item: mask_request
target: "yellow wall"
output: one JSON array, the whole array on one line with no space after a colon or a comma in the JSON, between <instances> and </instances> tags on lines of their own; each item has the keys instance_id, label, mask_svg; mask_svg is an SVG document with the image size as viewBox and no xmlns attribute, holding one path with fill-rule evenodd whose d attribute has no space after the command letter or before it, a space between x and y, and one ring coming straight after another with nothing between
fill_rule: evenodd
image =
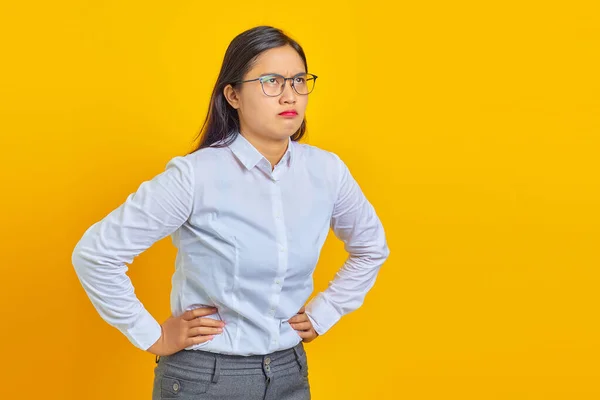
<instances>
[{"instance_id":1,"label":"yellow wall","mask_svg":"<svg viewBox=\"0 0 600 400\"><path fill-rule=\"evenodd\" d=\"M198 1L114 1L4 2L0 7L0 163L2 227L0 363L3 399L149 399L151 392L155 356L135 348L124 336L101 320L85 295L70 264L71 251L87 227L119 205L143 181L162 171L169 158L186 152L200 126L226 46L236 34L259 23L280 26L302 43L309 57L309 70L320 77L309 103L309 143L336 152L346 161L384 223L392 252L364 306L307 347L314 399L503 399L600 399L599 247L600 233L599 133L600 129L600 12L597 1L412 2L295 2L231 1L212 4ZM129 272L141 300L159 321L166 319L175 251L167 237L137 258ZM329 236L316 272L316 289L323 289L345 259L342 243Z\"/></svg>"}]
</instances>

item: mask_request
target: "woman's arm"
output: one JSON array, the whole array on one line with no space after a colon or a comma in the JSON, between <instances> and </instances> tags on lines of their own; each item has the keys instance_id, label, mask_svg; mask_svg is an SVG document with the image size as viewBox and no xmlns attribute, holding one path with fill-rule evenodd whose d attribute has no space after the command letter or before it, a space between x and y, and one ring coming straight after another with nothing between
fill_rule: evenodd
<instances>
[{"instance_id":1,"label":"woman's arm","mask_svg":"<svg viewBox=\"0 0 600 400\"><path fill-rule=\"evenodd\" d=\"M345 249L350 255L326 290L316 295L306 306L305 311L317 333L321 335L327 331L343 316L359 308L362 304L367 293L374 285L379 269L388 257L390 252L387 244L383 227L374 209L365 196L343 161L333 153L338 161L339 171L339 177L338 193L331 220L331 226L336 236L345 243Z\"/></svg>"},{"instance_id":2,"label":"woman's arm","mask_svg":"<svg viewBox=\"0 0 600 400\"><path fill-rule=\"evenodd\" d=\"M79 279L88 296L101 317L108 323L121 331L136 347L146 350L161 337L161 326L144 307L135 294L131 281L126 272L133 259L157 241L172 233L184 223L192 212L193 202L193 168L186 158L178 156L168 162L164 171L150 180L142 183L135 193L130 194L124 203L87 229L75 247L72 256L72 262Z\"/></svg>"}]
</instances>

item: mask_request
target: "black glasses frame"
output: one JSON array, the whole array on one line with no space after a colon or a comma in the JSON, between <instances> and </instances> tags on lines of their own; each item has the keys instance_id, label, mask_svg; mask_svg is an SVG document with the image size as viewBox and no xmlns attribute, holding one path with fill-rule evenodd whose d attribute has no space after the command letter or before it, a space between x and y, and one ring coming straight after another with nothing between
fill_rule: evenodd
<instances>
[{"instance_id":1,"label":"black glasses frame","mask_svg":"<svg viewBox=\"0 0 600 400\"><path fill-rule=\"evenodd\" d=\"M291 80L291 85L295 92L300 95L308 95L313 91L316 84L316 80L318 76L308 73L299 73L292 77L286 78L279 74L266 74L254 79L234 82L238 84L250 82L259 81L264 94L269 97L276 97L282 94L285 86L288 80ZM282 85L281 85L279 94L275 95L271 95L267 94L264 88L263 83L263 79L270 77L280 77L284 80ZM310 92L306 93L299 93L294 84L294 79L298 77L303 75L307 75L307 80L313 79L314 81L313 87Z\"/></svg>"}]
</instances>

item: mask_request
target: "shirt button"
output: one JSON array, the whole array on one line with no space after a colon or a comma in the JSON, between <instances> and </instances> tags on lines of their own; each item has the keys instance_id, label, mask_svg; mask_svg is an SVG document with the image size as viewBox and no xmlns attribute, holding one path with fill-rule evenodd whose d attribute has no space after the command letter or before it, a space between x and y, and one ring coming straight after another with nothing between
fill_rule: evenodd
<instances>
[{"instance_id":1,"label":"shirt button","mask_svg":"<svg viewBox=\"0 0 600 400\"><path fill-rule=\"evenodd\" d=\"M281 281L280 283L280 280L276 280L275 283L278 285L280 285Z\"/></svg>"},{"instance_id":2,"label":"shirt button","mask_svg":"<svg viewBox=\"0 0 600 400\"><path fill-rule=\"evenodd\" d=\"M174 392L175 391L178 391L180 387L178 383L176 382L175 382L172 387L173 387Z\"/></svg>"},{"instance_id":3,"label":"shirt button","mask_svg":"<svg viewBox=\"0 0 600 400\"><path fill-rule=\"evenodd\" d=\"M271 361L271 360L268 356L265 360L265 365L269 365Z\"/></svg>"}]
</instances>

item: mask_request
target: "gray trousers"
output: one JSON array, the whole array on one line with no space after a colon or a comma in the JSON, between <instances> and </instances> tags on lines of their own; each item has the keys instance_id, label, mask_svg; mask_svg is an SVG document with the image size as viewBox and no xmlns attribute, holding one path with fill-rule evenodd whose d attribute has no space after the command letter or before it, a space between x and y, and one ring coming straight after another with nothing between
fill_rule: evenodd
<instances>
[{"instance_id":1,"label":"gray trousers","mask_svg":"<svg viewBox=\"0 0 600 400\"><path fill-rule=\"evenodd\" d=\"M213 353L200 350L183 350L168 356L157 357L154 372L154 380L152 400L174 399L187 400L294 400L311 400L310 387L308 379L308 367L306 354L302 341L296 347L263 355L239 356Z\"/></svg>"}]
</instances>

